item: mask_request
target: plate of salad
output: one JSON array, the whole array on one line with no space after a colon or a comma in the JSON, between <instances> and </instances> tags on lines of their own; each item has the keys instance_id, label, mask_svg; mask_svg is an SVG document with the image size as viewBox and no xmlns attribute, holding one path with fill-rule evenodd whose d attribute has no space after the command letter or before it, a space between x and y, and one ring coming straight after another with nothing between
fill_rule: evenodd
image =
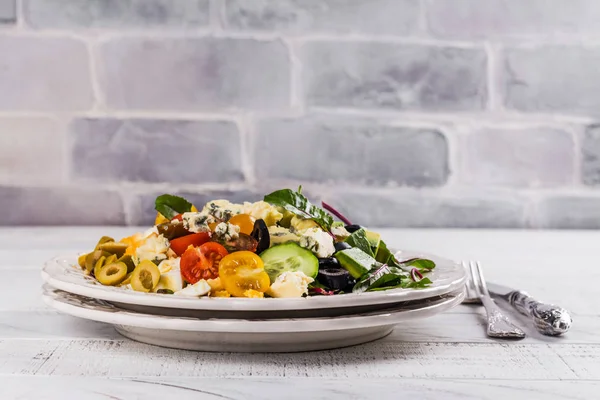
<instances>
[{"instance_id":1,"label":"plate of salad","mask_svg":"<svg viewBox=\"0 0 600 400\"><path fill-rule=\"evenodd\" d=\"M352 223L329 204L314 205L304 196L300 186L299 190L283 189L267 194L261 201L238 204L223 199L211 200L200 208L181 197L167 194L156 197L155 206L157 212L154 227L124 238L102 237L84 253L57 257L47 262L42 273L44 280L55 288L79 295L125 305L198 310L244 311L294 310L355 307L425 299L458 290L464 285L465 275L463 268L455 262L435 256L404 250L398 251L389 247L379 233Z\"/></svg>"}]
</instances>

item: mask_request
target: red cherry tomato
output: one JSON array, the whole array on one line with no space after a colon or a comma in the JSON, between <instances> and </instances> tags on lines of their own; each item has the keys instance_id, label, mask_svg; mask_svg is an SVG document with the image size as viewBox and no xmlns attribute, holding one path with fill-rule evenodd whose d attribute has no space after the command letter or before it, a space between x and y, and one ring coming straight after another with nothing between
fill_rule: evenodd
<instances>
[{"instance_id":1,"label":"red cherry tomato","mask_svg":"<svg viewBox=\"0 0 600 400\"><path fill-rule=\"evenodd\" d=\"M191 245L195 247L202 245L210 240L210 232L201 232L197 233L188 235L174 239L170 241L170 248L179 256L183 255L183 254L188 248Z\"/></svg>"},{"instance_id":2,"label":"red cherry tomato","mask_svg":"<svg viewBox=\"0 0 600 400\"><path fill-rule=\"evenodd\" d=\"M195 284L202 279L216 279L219 275L219 264L222 258L228 254L227 250L221 245L215 242L207 242L198 247L193 247L189 248L183 253L180 264L181 275L185 281L191 284Z\"/></svg>"},{"instance_id":3,"label":"red cherry tomato","mask_svg":"<svg viewBox=\"0 0 600 400\"><path fill-rule=\"evenodd\" d=\"M176 221L174 220L183 221L183 219L182 214L177 214L176 216L171 219L171 221Z\"/></svg>"}]
</instances>

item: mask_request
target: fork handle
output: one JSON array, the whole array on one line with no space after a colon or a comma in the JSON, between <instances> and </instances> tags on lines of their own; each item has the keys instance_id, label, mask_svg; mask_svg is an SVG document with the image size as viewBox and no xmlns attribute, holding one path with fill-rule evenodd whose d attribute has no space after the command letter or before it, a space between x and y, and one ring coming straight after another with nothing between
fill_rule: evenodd
<instances>
[{"instance_id":1,"label":"fork handle","mask_svg":"<svg viewBox=\"0 0 600 400\"><path fill-rule=\"evenodd\" d=\"M512 291L507 296L507 301L521 313L532 318L534 325L539 332L545 335L552 336L557 336L566 333L570 328L572 324L572 319L568 311L555 305L539 302L523 291Z\"/></svg>"}]
</instances>

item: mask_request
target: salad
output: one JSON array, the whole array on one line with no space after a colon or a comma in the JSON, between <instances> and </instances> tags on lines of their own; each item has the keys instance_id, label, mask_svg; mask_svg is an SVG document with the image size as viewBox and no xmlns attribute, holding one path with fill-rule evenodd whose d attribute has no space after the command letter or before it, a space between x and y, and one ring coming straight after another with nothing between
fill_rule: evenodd
<instances>
[{"instance_id":1,"label":"salad","mask_svg":"<svg viewBox=\"0 0 600 400\"><path fill-rule=\"evenodd\" d=\"M434 261L420 258L397 260L378 233L354 224L326 203L322 203L322 208L310 203L300 188L296 191L286 188L266 195L262 201L238 204L223 200L208 201L200 210L184 198L167 194L159 196L155 203L157 214L154 226L150 229L116 241L106 235L100 239L92 252L79 256L78 265L85 273L101 284L140 292L193 297L207 296L212 297L282 298L367 292L401 288L422 288L431 284L431 280L424 275L435 267Z\"/></svg>"}]
</instances>

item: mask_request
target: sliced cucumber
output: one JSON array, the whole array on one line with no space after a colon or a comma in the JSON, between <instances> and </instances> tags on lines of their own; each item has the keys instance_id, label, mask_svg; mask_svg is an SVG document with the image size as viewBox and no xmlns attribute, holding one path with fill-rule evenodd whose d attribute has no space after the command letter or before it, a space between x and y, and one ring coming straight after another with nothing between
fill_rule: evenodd
<instances>
[{"instance_id":1,"label":"sliced cucumber","mask_svg":"<svg viewBox=\"0 0 600 400\"><path fill-rule=\"evenodd\" d=\"M298 244L289 242L284 244L277 245L270 248L261 253L260 256L264 263L264 268L273 283L279 275L285 272L291 272L300 271L309 277L316 278L319 268L318 258L310 251L299 246Z\"/></svg>"}]
</instances>

